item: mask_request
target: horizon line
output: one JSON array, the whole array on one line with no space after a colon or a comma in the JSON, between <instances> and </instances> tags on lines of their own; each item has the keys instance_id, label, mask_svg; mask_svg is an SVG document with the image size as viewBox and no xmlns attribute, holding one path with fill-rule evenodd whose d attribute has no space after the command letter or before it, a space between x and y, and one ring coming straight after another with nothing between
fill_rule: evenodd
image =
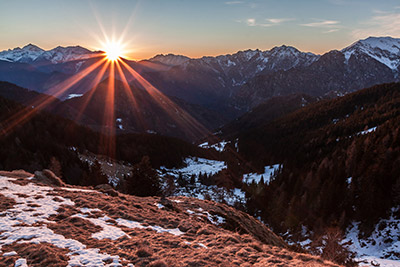
<instances>
[{"instance_id":1,"label":"horizon line","mask_svg":"<svg viewBox=\"0 0 400 267\"><path fill-rule=\"evenodd\" d=\"M190 59L199 59L207 57L214 57L231 55L235 54L239 52L254 51L263 51L261 52L269 51L275 48L284 47L291 47L296 49L301 52L306 53L311 53L319 56L323 55L332 51L339 51L351 46L359 41L365 40L369 38L385 38L400 39L392 36L368 36L368 37L354 41L350 44L340 49L333 49L327 50L321 53L318 53L310 51L303 51L292 45L284 44L279 45L275 45L268 49L263 50L259 48L253 48L241 49L231 52L198 56L190 56L179 53L170 52L162 53L156 53L150 57L140 58L136 58L127 55L122 58L132 61L141 61L148 60L155 57L160 55L163 56L173 55L176 56L182 56L186 57ZM17 46L13 48L6 48L0 51L1 52L11 51L18 48L22 49L27 46L32 45L44 50L44 52L53 50L59 47L65 48L72 47L80 47L88 50L93 53L98 52L104 52L103 50L99 49L93 47L89 48L79 44L71 45L58 45L50 49L44 48L36 44L30 42L23 46Z\"/></svg>"}]
</instances>

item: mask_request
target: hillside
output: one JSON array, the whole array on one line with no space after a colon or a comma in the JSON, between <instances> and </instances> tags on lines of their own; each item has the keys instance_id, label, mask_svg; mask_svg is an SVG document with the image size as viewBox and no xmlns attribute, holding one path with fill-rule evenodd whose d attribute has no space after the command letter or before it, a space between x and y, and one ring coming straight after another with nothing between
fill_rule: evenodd
<instances>
[{"instance_id":1,"label":"hillside","mask_svg":"<svg viewBox=\"0 0 400 267\"><path fill-rule=\"evenodd\" d=\"M218 137L224 139L228 139L233 136L237 136L241 132L248 131L254 128L260 127L260 126L286 115L309 104L316 102L318 99L314 97L304 94L292 94L290 95L273 97L269 99L255 108L248 112L231 122L221 127Z\"/></svg>"},{"instance_id":2,"label":"hillside","mask_svg":"<svg viewBox=\"0 0 400 267\"><path fill-rule=\"evenodd\" d=\"M45 108L51 109L60 104L61 102L60 100L52 96L44 94L39 93L35 91L30 90L23 88L11 83L5 82L0 81L0 96L2 97L27 106L30 106L38 104L42 102L47 102L51 103Z\"/></svg>"},{"instance_id":3,"label":"hillside","mask_svg":"<svg viewBox=\"0 0 400 267\"><path fill-rule=\"evenodd\" d=\"M227 119L222 115L198 105L191 104L176 98L170 98L162 94L155 94L150 90L134 84L130 84L128 89L120 80L115 80L113 99L113 107L108 106L111 100L109 93L109 79L106 79L93 88L82 96L73 98L65 101L52 109L52 112L97 130L106 127L113 127L120 133L157 133L163 135L178 137L185 140L194 141L202 137L212 130L222 125ZM115 126L109 125L104 121L106 109L114 109L113 120Z\"/></svg>"},{"instance_id":4,"label":"hillside","mask_svg":"<svg viewBox=\"0 0 400 267\"><path fill-rule=\"evenodd\" d=\"M240 133L229 140L225 140L232 149L237 150L246 163L250 164L263 173L264 167L274 164L279 166L273 175L267 177L264 183L249 185L246 190L248 199L247 203L249 213L258 215L276 231L283 233L298 233L286 238L307 237L314 240L323 235L329 227L339 227L342 231L343 237L355 232L359 239L360 247L375 247L368 252L363 251L359 256L372 253L378 257L398 260L397 236L379 242L378 229L383 229L388 221L392 221L393 229L397 228L399 218L395 211L399 205L400 164L400 83L392 83L372 87L332 100L325 100L309 105L268 123Z\"/></svg>"},{"instance_id":5,"label":"hillside","mask_svg":"<svg viewBox=\"0 0 400 267\"><path fill-rule=\"evenodd\" d=\"M182 197L170 199L161 199L153 197L143 198L120 194L106 187L98 190L66 186L56 177L47 172L32 174L21 171L0 172L1 217L0 264L4 266L14 265L19 266L139 266L251 266L335 266L314 256L289 251L286 244L259 221L228 206L209 201L204 201Z\"/></svg>"},{"instance_id":6,"label":"hillside","mask_svg":"<svg viewBox=\"0 0 400 267\"><path fill-rule=\"evenodd\" d=\"M107 151L101 145L106 139L103 135L78 124L70 120L55 116L43 111L36 110L31 107L27 108L12 101L0 97L0 167L4 170L23 169L30 171L47 168L55 164L59 167L59 173L68 183L77 184L84 184L84 177L91 174L91 168L79 158L79 153L91 152L97 154L107 155ZM204 150L179 139L152 134L134 134L130 133L113 137L115 144L115 159L124 161L128 164L134 164L140 161L143 156L149 156L152 167L166 166L171 168L183 165L184 158L191 156L200 156L207 157L212 156ZM6 131L14 122L19 122L13 127ZM31 115L26 117L27 113Z\"/></svg>"}]
</instances>

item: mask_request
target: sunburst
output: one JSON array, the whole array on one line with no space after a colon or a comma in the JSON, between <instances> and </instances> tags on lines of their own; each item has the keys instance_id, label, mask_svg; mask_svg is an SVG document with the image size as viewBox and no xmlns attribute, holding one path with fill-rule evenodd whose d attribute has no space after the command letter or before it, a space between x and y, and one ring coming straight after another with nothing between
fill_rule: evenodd
<instances>
[{"instance_id":1,"label":"sunburst","mask_svg":"<svg viewBox=\"0 0 400 267\"><path fill-rule=\"evenodd\" d=\"M92 57L89 57L88 65L71 77L50 88L48 93L52 93L53 96L59 97L66 93L71 87L79 83L82 79L92 76L92 81L89 88L93 88L83 101L82 106L78 107L76 121L80 121L99 83L108 77L107 92L104 110L104 114L101 132L101 148L99 152L112 157L115 156L116 149L115 104L115 79L121 80L125 93L132 105L135 117L141 124L145 125L145 121L141 116L140 108L134 94L130 83L134 81L140 88L145 90L149 96L153 98L155 103L181 128L186 130L190 136L196 136L200 133L207 133L207 129L184 110L177 105L148 81L132 68L130 61L124 57L133 51L130 44L123 41L123 35L118 39L110 38L104 33L104 41L99 40L99 49L105 53L101 54L97 53ZM49 98L44 101L42 99L34 101L26 106L33 106L36 108L26 109L22 110L4 122L5 127L0 128L0 136L8 134L18 126L29 120L40 110L44 109L53 102L54 98Z\"/></svg>"},{"instance_id":2,"label":"sunburst","mask_svg":"<svg viewBox=\"0 0 400 267\"><path fill-rule=\"evenodd\" d=\"M112 41L114 42L109 42L104 44L103 47L103 49L105 53L106 58L110 61L115 61L119 59L124 56L125 52L124 49L124 45L118 42L116 42Z\"/></svg>"}]
</instances>

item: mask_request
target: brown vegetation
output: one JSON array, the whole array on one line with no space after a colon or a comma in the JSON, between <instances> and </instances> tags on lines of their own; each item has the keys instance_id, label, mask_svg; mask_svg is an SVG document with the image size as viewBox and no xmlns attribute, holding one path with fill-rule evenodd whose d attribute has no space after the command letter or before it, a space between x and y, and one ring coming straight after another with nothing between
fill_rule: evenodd
<instances>
[{"instance_id":1,"label":"brown vegetation","mask_svg":"<svg viewBox=\"0 0 400 267\"><path fill-rule=\"evenodd\" d=\"M11 208L16 204L15 200L4 196L5 195L0 194L0 212L2 212Z\"/></svg>"},{"instance_id":2,"label":"brown vegetation","mask_svg":"<svg viewBox=\"0 0 400 267\"><path fill-rule=\"evenodd\" d=\"M182 197L166 199L169 207L161 207L156 205L162 201L157 197L139 197L127 195L112 196L94 191L68 191L60 187L54 187L54 191L47 194L74 200L75 206L62 205L58 210L58 214L52 216L48 219L53 222L46 225L55 233L62 235L66 238L77 240L84 244L88 248L97 248L102 253L120 256L123 267L132 262L135 266L279 266L332 266L332 264L314 256L292 252L287 249L285 243L260 222L244 213L222 204L218 204L214 202ZM3 246L2 251L16 251L19 257L25 257L30 267L47 266L65 266L69 258L66 250L60 249L48 244L23 244L14 243L9 246ZM116 240L104 239L100 240L93 238L92 234L100 232L103 228L92 223L91 218L97 219L104 216L111 218L106 222L111 226L119 228L127 234ZM116 223L119 218L138 222L145 226L157 226L167 229L180 229L184 234L180 235L158 232L148 228L129 228ZM11 265L18 259L14 256L6 257L0 257L0 264ZM210 222L210 216L220 216L226 222L216 226ZM76 214L82 214L81 208L100 209L84 214L88 217L76 217Z\"/></svg>"},{"instance_id":3,"label":"brown vegetation","mask_svg":"<svg viewBox=\"0 0 400 267\"><path fill-rule=\"evenodd\" d=\"M17 244L16 243L9 245L2 248L3 252L15 251L18 255L8 257L0 256L0 266L14 266L14 262L19 258L23 258L27 260L28 266L34 267L45 266L60 267L64 267L68 265L69 256L65 255L69 252L67 249L62 249L55 246L47 243L35 244Z\"/></svg>"}]
</instances>

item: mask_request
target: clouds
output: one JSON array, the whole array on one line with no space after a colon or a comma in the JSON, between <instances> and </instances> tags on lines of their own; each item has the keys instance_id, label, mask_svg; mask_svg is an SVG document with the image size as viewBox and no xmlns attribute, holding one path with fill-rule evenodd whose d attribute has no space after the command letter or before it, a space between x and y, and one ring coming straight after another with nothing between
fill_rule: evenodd
<instances>
[{"instance_id":1,"label":"clouds","mask_svg":"<svg viewBox=\"0 0 400 267\"><path fill-rule=\"evenodd\" d=\"M296 19L292 18L271 18L269 19L265 19L268 21L273 24L280 24L286 22L293 21Z\"/></svg>"},{"instance_id":2,"label":"clouds","mask_svg":"<svg viewBox=\"0 0 400 267\"><path fill-rule=\"evenodd\" d=\"M353 37L359 39L365 38L371 36L385 36L400 37L400 13L384 12L376 12L375 11L376 15L366 22L362 23L362 28L356 29L351 32Z\"/></svg>"},{"instance_id":3,"label":"clouds","mask_svg":"<svg viewBox=\"0 0 400 267\"><path fill-rule=\"evenodd\" d=\"M324 29L324 31L322 31L322 33L327 34L337 32L342 28L340 21L334 20L318 20L309 23L299 24L301 26L313 28L317 28Z\"/></svg>"},{"instance_id":4,"label":"clouds","mask_svg":"<svg viewBox=\"0 0 400 267\"><path fill-rule=\"evenodd\" d=\"M331 20L320 20L322 21L312 22L313 23L300 24L301 26L312 27L320 27L318 28L325 27L334 27L341 23L339 21Z\"/></svg>"},{"instance_id":5,"label":"clouds","mask_svg":"<svg viewBox=\"0 0 400 267\"><path fill-rule=\"evenodd\" d=\"M225 4L229 5L233 5L242 4L245 2L243 1L226 1Z\"/></svg>"},{"instance_id":6,"label":"clouds","mask_svg":"<svg viewBox=\"0 0 400 267\"><path fill-rule=\"evenodd\" d=\"M251 18L250 18L245 21L247 25L253 27L257 26L262 27L269 27L273 25L273 24L264 23L260 23L255 20L257 19Z\"/></svg>"},{"instance_id":7,"label":"clouds","mask_svg":"<svg viewBox=\"0 0 400 267\"><path fill-rule=\"evenodd\" d=\"M257 24L256 25L256 20L254 18L250 18L246 20L247 25L250 26L256 26Z\"/></svg>"},{"instance_id":8,"label":"clouds","mask_svg":"<svg viewBox=\"0 0 400 267\"><path fill-rule=\"evenodd\" d=\"M232 0L234 1L229 1L223 2L227 5L243 5L249 7L253 9L257 7L257 4L254 2L240 1Z\"/></svg>"},{"instance_id":9,"label":"clouds","mask_svg":"<svg viewBox=\"0 0 400 267\"><path fill-rule=\"evenodd\" d=\"M315 20L317 21L307 23L299 24L296 25L300 26L314 28L319 28L324 31L320 32L326 34L333 33L339 31L342 27L340 23L340 21L334 20ZM254 18L249 18L243 21L237 21L244 23L248 26L253 27L271 27L280 25L289 22L296 21L296 19L294 18L267 18L263 20L260 21Z\"/></svg>"},{"instance_id":10,"label":"clouds","mask_svg":"<svg viewBox=\"0 0 400 267\"><path fill-rule=\"evenodd\" d=\"M321 32L326 34L336 32L340 30L338 29L332 29L328 30Z\"/></svg>"},{"instance_id":11,"label":"clouds","mask_svg":"<svg viewBox=\"0 0 400 267\"><path fill-rule=\"evenodd\" d=\"M247 26L254 27L258 26L259 27L267 27L276 26L286 22L293 21L296 19L292 18L268 18L261 21L261 22L256 20L255 18L249 18L244 21L237 21L239 22L243 22L247 24Z\"/></svg>"}]
</instances>

